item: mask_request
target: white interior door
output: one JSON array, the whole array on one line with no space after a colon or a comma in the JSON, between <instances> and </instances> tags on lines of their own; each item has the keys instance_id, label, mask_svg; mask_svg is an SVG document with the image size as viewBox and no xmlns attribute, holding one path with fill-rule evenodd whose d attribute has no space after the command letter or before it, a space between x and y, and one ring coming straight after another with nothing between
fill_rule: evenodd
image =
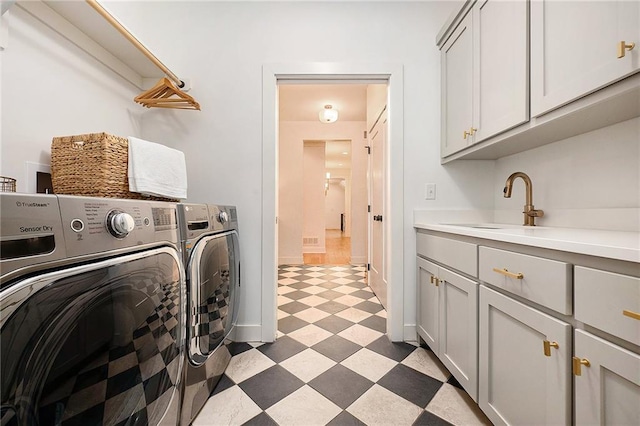
<instances>
[{"instance_id":1,"label":"white interior door","mask_svg":"<svg viewBox=\"0 0 640 426\"><path fill-rule=\"evenodd\" d=\"M385 202L386 198L385 181L384 177L386 173L385 164L385 155L387 147L387 114L385 108L369 133L371 150L370 161L370 197L371 211L369 216L370 234L370 259L369 284L385 309L387 309L387 299L386 252L385 248L386 240L386 206Z\"/></svg>"}]
</instances>

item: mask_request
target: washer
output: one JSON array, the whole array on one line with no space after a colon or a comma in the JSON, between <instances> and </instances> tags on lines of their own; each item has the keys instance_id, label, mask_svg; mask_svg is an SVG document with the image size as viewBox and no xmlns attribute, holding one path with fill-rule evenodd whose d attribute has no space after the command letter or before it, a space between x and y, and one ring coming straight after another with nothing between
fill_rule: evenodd
<instances>
[{"instance_id":1,"label":"washer","mask_svg":"<svg viewBox=\"0 0 640 426\"><path fill-rule=\"evenodd\" d=\"M176 204L159 202L64 196L15 194L2 193L1 198L0 357L1 425L148 425L177 425L184 358L184 273L178 239Z\"/></svg>"},{"instance_id":2,"label":"washer","mask_svg":"<svg viewBox=\"0 0 640 426\"><path fill-rule=\"evenodd\" d=\"M188 425L193 421L210 396L232 357L226 345L231 342L229 338L237 319L240 294L240 260L238 238L237 209L232 206L226 206L199 204L178 204L178 216L187 280L187 329L185 353L186 359L181 415L181 424Z\"/></svg>"}]
</instances>

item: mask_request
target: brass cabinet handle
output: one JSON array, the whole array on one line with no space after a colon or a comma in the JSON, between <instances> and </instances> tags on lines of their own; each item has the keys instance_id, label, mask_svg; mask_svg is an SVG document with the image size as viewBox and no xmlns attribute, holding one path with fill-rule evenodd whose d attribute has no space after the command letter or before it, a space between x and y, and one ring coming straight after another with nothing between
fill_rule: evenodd
<instances>
[{"instance_id":1,"label":"brass cabinet handle","mask_svg":"<svg viewBox=\"0 0 640 426\"><path fill-rule=\"evenodd\" d=\"M638 320L640 320L640 313L638 313L631 311L627 310L623 310L622 312L624 316L625 316Z\"/></svg>"},{"instance_id":2,"label":"brass cabinet handle","mask_svg":"<svg viewBox=\"0 0 640 426\"><path fill-rule=\"evenodd\" d=\"M551 355L551 347L553 347L557 349L559 348L559 344L556 342L551 342L547 340L543 340L544 355L548 357L552 356Z\"/></svg>"},{"instance_id":3,"label":"brass cabinet handle","mask_svg":"<svg viewBox=\"0 0 640 426\"><path fill-rule=\"evenodd\" d=\"M432 275L431 277L430 275L430 283L434 284L432 283L434 283L434 278L436 278Z\"/></svg>"},{"instance_id":4,"label":"brass cabinet handle","mask_svg":"<svg viewBox=\"0 0 640 426\"><path fill-rule=\"evenodd\" d=\"M468 135L469 136L473 135L465 130L463 133L463 139L465 139L466 141Z\"/></svg>"},{"instance_id":5,"label":"brass cabinet handle","mask_svg":"<svg viewBox=\"0 0 640 426\"><path fill-rule=\"evenodd\" d=\"M432 275L431 277L430 275L430 282L436 286L439 286L439 282L440 282L439 278L436 277Z\"/></svg>"},{"instance_id":6,"label":"brass cabinet handle","mask_svg":"<svg viewBox=\"0 0 640 426\"><path fill-rule=\"evenodd\" d=\"M635 46L635 42L626 43L625 41L621 41L618 43L617 54L617 58L621 58L625 57L626 51L626 50L630 50L629 51L633 50Z\"/></svg>"},{"instance_id":7,"label":"brass cabinet handle","mask_svg":"<svg viewBox=\"0 0 640 426\"><path fill-rule=\"evenodd\" d=\"M470 129L469 135L474 135L477 131L479 129L472 127Z\"/></svg>"},{"instance_id":8,"label":"brass cabinet handle","mask_svg":"<svg viewBox=\"0 0 640 426\"><path fill-rule=\"evenodd\" d=\"M524 275L521 273L514 273L509 271L505 268L499 269L501 268L493 268L493 271L511 278L518 279L520 279L519 280L524 278Z\"/></svg>"},{"instance_id":9,"label":"brass cabinet handle","mask_svg":"<svg viewBox=\"0 0 640 426\"><path fill-rule=\"evenodd\" d=\"M587 367L590 367L590 362L587 358L583 359L574 356L573 358L572 356L573 366L573 374L576 376L581 376L581 366L583 365Z\"/></svg>"}]
</instances>

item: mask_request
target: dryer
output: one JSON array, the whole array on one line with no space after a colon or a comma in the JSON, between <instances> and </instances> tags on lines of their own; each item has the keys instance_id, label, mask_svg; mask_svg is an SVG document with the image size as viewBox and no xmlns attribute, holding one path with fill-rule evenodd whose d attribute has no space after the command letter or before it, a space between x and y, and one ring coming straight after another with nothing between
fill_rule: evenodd
<instances>
[{"instance_id":1,"label":"dryer","mask_svg":"<svg viewBox=\"0 0 640 426\"><path fill-rule=\"evenodd\" d=\"M188 425L193 421L210 396L232 357L227 347L230 342L229 338L237 319L240 294L240 259L238 237L237 211L235 207L203 204L178 204L178 216L187 281L187 321L185 359L181 416L181 424Z\"/></svg>"},{"instance_id":2,"label":"dryer","mask_svg":"<svg viewBox=\"0 0 640 426\"><path fill-rule=\"evenodd\" d=\"M0 364L1 425L160 425L176 425L178 421L184 350L184 273L179 246L175 203L65 196L17 194L2 193L1 197L0 304Z\"/></svg>"}]
</instances>

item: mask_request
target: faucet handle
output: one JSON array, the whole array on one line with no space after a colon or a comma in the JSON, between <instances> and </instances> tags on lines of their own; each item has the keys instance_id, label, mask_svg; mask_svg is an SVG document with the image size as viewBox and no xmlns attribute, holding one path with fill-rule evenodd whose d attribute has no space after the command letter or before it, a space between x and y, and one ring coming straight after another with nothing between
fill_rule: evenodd
<instances>
[{"instance_id":1,"label":"faucet handle","mask_svg":"<svg viewBox=\"0 0 640 426\"><path fill-rule=\"evenodd\" d=\"M532 208L530 208L532 209L524 212L523 213L530 217L543 217L544 215L544 211L542 210L536 210Z\"/></svg>"}]
</instances>

